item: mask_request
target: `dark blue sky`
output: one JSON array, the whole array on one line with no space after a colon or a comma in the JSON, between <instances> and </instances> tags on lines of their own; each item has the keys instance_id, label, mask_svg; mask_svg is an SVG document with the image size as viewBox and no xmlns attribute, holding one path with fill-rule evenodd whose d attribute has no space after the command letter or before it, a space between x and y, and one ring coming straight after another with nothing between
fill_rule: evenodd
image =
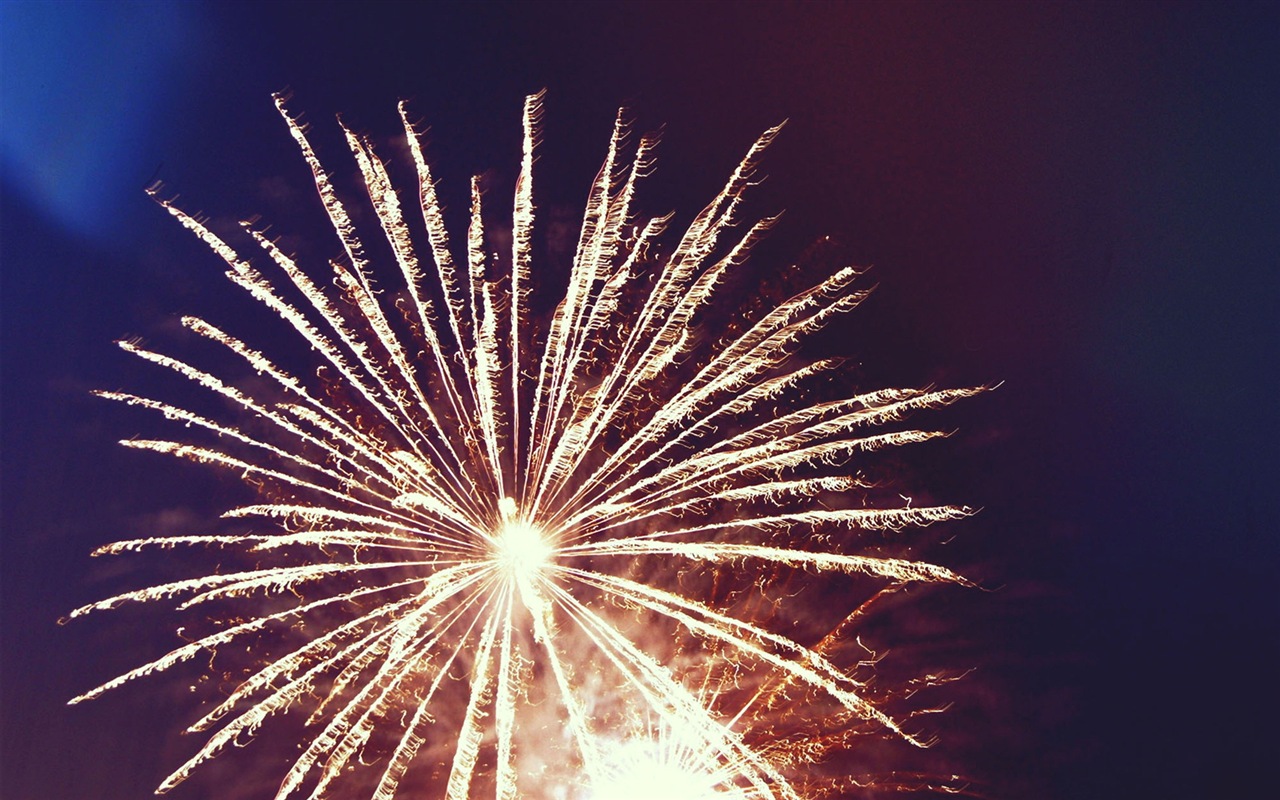
<instances>
[{"instance_id":1,"label":"dark blue sky","mask_svg":"<svg viewBox=\"0 0 1280 800\"><path fill-rule=\"evenodd\" d=\"M757 132L785 117L791 122L765 162L764 207L788 212L768 251L778 262L831 234L856 264L875 264L876 295L836 337L870 383L1005 384L945 417L960 432L932 457L906 460L937 496L985 509L955 530L954 563L992 588L956 603L950 658L977 667L940 730L939 759L975 776L994 798L1244 797L1273 782L1280 627L1276 401L1280 233L1280 16L1274 4L698 3L375 5L357 14L352 4L10 2L0 5L0 249L2 277L0 614L4 797L22 800L144 797L196 744L175 735L194 710L179 681L154 680L83 707L64 700L143 660L163 614L55 625L68 609L127 587L136 565L90 561L91 548L138 532L192 522L192 509L217 508L235 490L211 474L122 449L115 440L155 430L153 422L89 398L90 388L138 388L153 379L111 343L135 335L172 345L176 314L234 318L244 310L211 257L142 193L158 177L192 210L227 219L262 213L283 226L316 219L305 170L269 99L284 88L341 160L333 114L377 136L393 136L399 98L431 126L432 158L456 207L472 171L513 172L523 95L548 89L539 202L571 208L583 200L618 105L633 108L643 127L666 126L653 202L687 216L698 210ZM238 753L175 797L228 797L211 787L256 768L252 750Z\"/></svg>"}]
</instances>

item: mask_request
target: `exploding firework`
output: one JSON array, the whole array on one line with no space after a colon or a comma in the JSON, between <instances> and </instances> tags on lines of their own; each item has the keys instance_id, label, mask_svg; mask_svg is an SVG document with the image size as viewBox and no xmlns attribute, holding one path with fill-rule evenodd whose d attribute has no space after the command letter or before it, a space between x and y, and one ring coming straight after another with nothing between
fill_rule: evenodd
<instances>
[{"instance_id":1,"label":"exploding firework","mask_svg":"<svg viewBox=\"0 0 1280 800\"><path fill-rule=\"evenodd\" d=\"M331 287L256 225L244 222L241 247L164 198L159 203L227 262L227 276L304 342L320 366L312 379L204 319L184 318L186 329L218 345L252 380L238 381L126 341L124 350L187 379L236 410L231 421L137 394L103 391L101 397L152 410L207 436L207 444L129 439L122 444L227 469L255 487L261 501L224 513L242 527L228 533L122 540L98 553L204 546L243 552L247 567L130 591L78 609L71 616L142 601L180 601L179 609L206 610L205 630L182 646L71 701L76 702L235 643L261 657L191 729L209 737L157 790L167 792L204 762L286 712L307 709L309 731L276 796L322 796L341 779L382 800L421 786L454 800L471 796L624 797L632 774L669 781L671 797L796 798L808 793L793 773L825 746L800 734L769 739L792 697L811 697L814 731L870 729L923 745L861 675L831 657L831 640L799 637L777 622L790 581L871 579L891 590L909 582L964 582L944 566L877 554L857 537L964 517L965 507L885 504L852 463L862 453L929 440L942 434L894 425L916 410L949 404L981 389L891 389L817 400L838 362L794 360L797 343L862 302L858 269L846 268L776 306L708 334L706 309L774 219L741 226L741 203L760 155L779 131L766 130L673 247L662 242L670 217L643 219L635 211L636 188L653 167L654 136L632 139L621 114L589 196L563 299L548 313L536 312L533 170L541 106L537 95L524 104L523 152L508 231L488 224L479 180L472 181L469 226L457 261L417 125L400 109L417 182L417 202L407 202L367 139L343 127L369 199L362 212L341 199L299 120L276 103L304 157L345 254L329 263ZM398 269L374 271L373 261L387 257Z\"/></svg>"}]
</instances>

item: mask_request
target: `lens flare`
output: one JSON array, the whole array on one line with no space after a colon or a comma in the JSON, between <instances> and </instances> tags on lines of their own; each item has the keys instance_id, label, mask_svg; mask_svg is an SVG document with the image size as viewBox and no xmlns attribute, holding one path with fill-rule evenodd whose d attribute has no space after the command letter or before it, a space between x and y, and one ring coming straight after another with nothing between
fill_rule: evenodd
<instances>
[{"instance_id":1,"label":"lens flare","mask_svg":"<svg viewBox=\"0 0 1280 800\"><path fill-rule=\"evenodd\" d=\"M246 566L178 580L120 594L76 610L71 617L139 602L173 601L203 629L182 646L72 700L77 703L138 678L232 648L258 658L191 729L209 737L158 789L168 792L199 766L288 712L308 714L305 735L275 797L322 796L344 782L344 793L386 800L401 795L697 800L801 798L793 769L815 745L767 741L716 698L748 693L747 706L777 713L791 697L819 698L804 713L828 715L835 727L854 722L915 745L928 743L880 703L884 693L830 656L830 642L796 635L778 616L777 576L897 587L912 582L966 583L946 567L883 553L886 534L968 516L968 508L890 503L858 466L867 453L943 436L903 423L913 411L950 404L983 389L886 389L829 398L837 360L796 361L797 344L862 302L858 269L845 268L772 308L714 318L713 301L775 219L743 225L741 203L775 127L756 140L721 191L671 246L661 238L672 217L642 218L636 213L636 191L654 168L654 136L634 145L621 113L588 198L562 301L545 315L536 310L534 173L541 95L525 103L523 149L509 226L494 226L479 179L472 180L467 236L456 255L418 128L400 108L416 187L403 195L368 139L343 127L367 199L355 212L315 152L307 128L276 99L287 128L301 150L344 255L325 265L306 264L253 223L243 223L240 243L155 193L161 205L227 263L227 278L270 312L263 316L310 351L315 362L291 367L209 321L189 316L182 324L223 353L216 372L130 341L121 348L189 381L220 402L180 405L127 392L97 394L178 421L195 441L127 439L123 445L226 469L257 489L260 502L227 510L231 532L128 540L102 547L99 554L203 546L243 555ZM636 731L637 708L651 721Z\"/></svg>"}]
</instances>

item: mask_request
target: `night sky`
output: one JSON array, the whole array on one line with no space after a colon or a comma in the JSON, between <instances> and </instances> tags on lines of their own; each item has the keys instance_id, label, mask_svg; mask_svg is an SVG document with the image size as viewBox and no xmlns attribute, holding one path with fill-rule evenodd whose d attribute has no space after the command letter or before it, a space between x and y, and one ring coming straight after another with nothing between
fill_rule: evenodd
<instances>
[{"instance_id":1,"label":"night sky","mask_svg":"<svg viewBox=\"0 0 1280 800\"><path fill-rule=\"evenodd\" d=\"M292 234L326 235L307 171L270 100L281 89L313 125L329 169L351 170L333 115L384 142L396 134L398 99L431 126L429 153L451 206L464 209L467 176L483 172L507 188L517 167L521 99L546 87L546 117L535 199L547 210L580 208L620 104L632 109L640 129L664 128L648 209L688 223L763 128L789 120L764 162L758 210L787 213L756 262L763 276L826 235L849 262L873 266L874 297L818 345L851 356L865 385L1003 383L934 422L958 433L940 447L895 455L935 499L981 507L936 554L986 589L924 597L932 647L906 644L972 674L953 688L932 756L993 798L1251 797L1275 782L1280 661L1277 308L1280 292L1280 10L1273 4L1096 3L487 3L408 6L307 3L7 3L0 3L0 268L3 274L2 438L0 794L9 800L145 798L199 743L177 733L197 715L191 672L142 680L92 703L68 708L66 700L162 652L173 628L165 613L119 612L57 625L71 608L157 579L153 561L89 558L92 548L121 538L198 530L242 495L234 479L115 444L120 438L174 434L158 419L91 398L92 388L144 390L181 402L196 390L163 382L112 343L132 336L179 355L188 344L175 320L187 313L263 331L214 256L144 195L158 178L186 209L229 220L259 214ZM254 746L225 756L171 796L179 799L256 796L280 773Z\"/></svg>"}]
</instances>

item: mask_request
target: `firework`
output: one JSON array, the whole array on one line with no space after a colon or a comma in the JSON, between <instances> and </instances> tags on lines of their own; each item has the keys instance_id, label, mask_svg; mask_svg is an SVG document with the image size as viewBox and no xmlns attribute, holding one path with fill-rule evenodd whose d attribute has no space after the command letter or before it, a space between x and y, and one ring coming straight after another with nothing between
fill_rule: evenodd
<instances>
[{"instance_id":1,"label":"firework","mask_svg":"<svg viewBox=\"0 0 1280 800\"><path fill-rule=\"evenodd\" d=\"M850 462L861 453L924 441L942 434L894 425L915 410L949 404L981 389L891 389L808 401L838 365L833 359L803 364L791 358L799 342L862 301L858 269L846 268L784 302L710 337L699 328L709 305L775 219L741 225L741 199L776 128L756 140L720 192L671 246L662 237L671 217L639 218L636 189L653 168L654 136L635 144L621 113L588 199L563 298L549 314L536 311L533 176L541 104L533 95L523 107L523 153L512 205L509 251L500 252L478 179L471 182L470 223L457 260L417 125L400 109L417 182L415 199L399 191L368 139L343 127L368 199L358 215L324 171L304 127L277 96L277 105L312 172L322 205L343 248L324 281L252 223L240 247L157 194L160 204L227 262L227 276L308 345L320 367L312 379L204 319L184 318L188 330L218 345L255 380L238 382L128 341L123 349L189 380L238 409L231 422L133 393L98 392L210 434L208 444L130 439L122 444L231 470L260 491L262 501L224 514L249 528L230 533L138 539L107 545L99 554L198 545L243 551L253 566L130 591L79 609L72 616L142 601L173 601L214 618L200 637L71 701L82 700L234 643L263 657L191 730L208 732L203 747L159 786L164 793L205 762L283 712L307 708L309 733L276 796L321 795L353 772L368 776L367 795L387 800L415 780L454 800L478 794L606 798L649 758L695 797L799 798L787 771L804 747L762 741L743 723L791 692L822 698L836 718L923 745L852 670L840 669L823 644L805 644L770 623L764 588L783 574L859 576L893 587L909 582L964 582L944 566L859 552L858 536L963 517L962 506L880 505ZM768 673L771 689L748 689L752 673Z\"/></svg>"}]
</instances>

